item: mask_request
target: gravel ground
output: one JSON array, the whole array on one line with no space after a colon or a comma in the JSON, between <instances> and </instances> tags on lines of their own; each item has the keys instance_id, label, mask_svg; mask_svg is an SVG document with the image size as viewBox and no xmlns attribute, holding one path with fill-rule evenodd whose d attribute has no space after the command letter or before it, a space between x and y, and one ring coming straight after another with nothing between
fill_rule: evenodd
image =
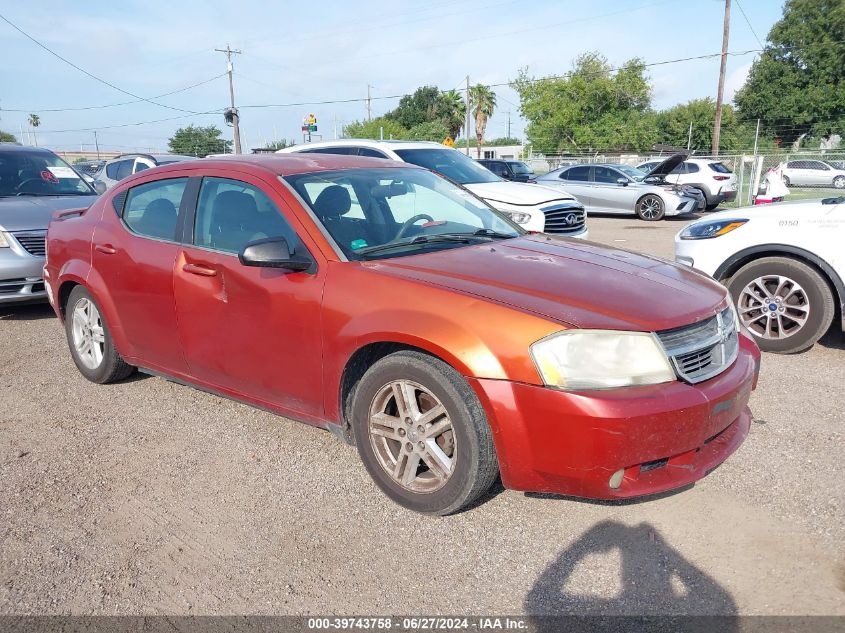
<instances>
[{"instance_id":1,"label":"gravel ground","mask_svg":"<svg viewBox=\"0 0 845 633\"><path fill-rule=\"evenodd\" d=\"M369 480L354 451L328 433L157 378L137 377L116 385L96 386L84 380L71 364L60 325L45 306L0 309L0 613L149 614L483 614L487 613L720 614L845 614L845 506L842 483L844 336L832 331L811 351L797 356L765 355L759 388L751 400L756 422L743 447L711 476L684 491L637 503L594 503L547 495L530 495L497 489L484 503L457 516L435 519L412 514L388 502ZM671 258L672 237L684 222L641 223L632 219L590 218L592 239Z\"/></svg>"}]
</instances>

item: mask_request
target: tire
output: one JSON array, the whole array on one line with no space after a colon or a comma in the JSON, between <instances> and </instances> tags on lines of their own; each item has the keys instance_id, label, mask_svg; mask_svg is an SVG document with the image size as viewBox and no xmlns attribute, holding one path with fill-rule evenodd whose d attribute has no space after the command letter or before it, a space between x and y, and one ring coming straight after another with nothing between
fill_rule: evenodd
<instances>
[{"instance_id":1,"label":"tire","mask_svg":"<svg viewBox=\"0 0 845 633\"><path fill-rule=\"evenodd\" d=\"M71 355L78 369L83 376L94 383L103 384L113 382L127 377L134 372L135 368L125 362L114 347L112 337L98 305L89 291L79 284L71 292L65 308L65 329Z\"/></svg>"},{"instance_id":2,"label":"tire","mask_svg":"<svg viewBox=\"0 0 845 633\"><path fill-rule=\"evenodd\" d=\"M845 176L838 176L834 178L832 183L834 188L839 189L845 189Z\"/></svg>"},{"instance_id":3,"label":"tire","mask_svg":"<svg viewBox=\"0 0 845 633\"><path fill-rule=\"evenodd\" d=\"M737 308L741 321L763 351L778 353L793 353L805 350L815 344L831 325L834 313L834 301L832 292L826 280L816 269L801 261L785 257L766 257L754 261L744 266L728 281L727 286Z\"/></svg>"},{"instance_id":4,"label":"tire","mask_svg":"<svg viewBox=\"0 0 845 633\"><path fill-rule=\"evenodd\" d=\"M790 187L791 185L790 181L788 176L784 175L782 177L783 182L786 187Z\"/></svg>"},{"instance_id":5,"label":"tire","mask_svg":"<svg viewBox=\"0 0 845 633\"><path fill-rule=\"evenodd\" d=\"M639 199L635 206L636 215L642 220L647 221L658 221L664 218L665 214L665 204L658 194L646 194Z\"/></svg>"},{"instance_id":6,"label":"tire","mask_svg":"<svg viewBox=\"0 0 845 633\"><path fill-rule=\"evenodd\" d=\"M421 513L444 516L466 508L488 491L498 475L498 463L490 429L483 409L475 394L458 372L440 360L419 352L400 351L380 359L363 376L351 394L351 422L358 452L365 467L379 488L393 501L404 507ZM412 418L427 414L431 419L419 424L408 424L404 410ZM400 409L397 392L403 401ZM404 402L413 403L406 408Z\"/></svg>"}]
</instances>

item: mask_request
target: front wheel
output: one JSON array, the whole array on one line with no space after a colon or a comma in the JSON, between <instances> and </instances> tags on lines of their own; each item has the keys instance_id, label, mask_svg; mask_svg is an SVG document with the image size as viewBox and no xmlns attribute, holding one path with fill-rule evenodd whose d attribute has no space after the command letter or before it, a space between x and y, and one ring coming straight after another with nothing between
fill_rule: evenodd
<instances>
[{"instance_id":1,"label":"front wheel","mask_svg":"<svg viewBox=\"0 0 845 633\"><path fill-rule=\"evenodd\" d=\"M830 327L834 311L834 303L831 290L826 281L817 270L798 260L782 257L766 257L752 262L741 268L726 284L736 305L740 321L753 336L762 350L779 353L792 353L802 351L812 346Z\"/></svg>"},{"instance_id":2,"label":"front wheel","mask_svg":"<svg viewBox=\"0 0 845 633\"><path fill-rule=\"evenodd\" d=\"M136 369L124 361L115 348L108 328L97 304L90 292L79 284L71 292L65 308L65 328L71 355L80 373L90 381L101 384L107 383L126 378Z\"/></svg>"},{"instance_id":3,"label":"front wheel","mask_svg":"<svg viewBox=\"0 0 845 633\"><path fill-rule=\"evenodd\" d=\"M498 465L491 432L483 410L475 394L459 373L442 361L419 352L401 351L387 356L375 363L356 386L352 395L352 425L359 454L367 470L380 489L395 502L409 509L426 514L445 515L456 512L470 505L490 488L498 473Z\"/></svg>"},{"instance_id":4,"label":"front wheel","mask_svg":"<svg viewBox=\"0 0 845 633\"><path fill-rule=\"evenodd\" d=\"M833 179L833 187L839 189L845 189L845 176L837 176L837 177Z\"/></svg>"},{"instance_id":5,"label":"front wheel","mask_svg":"<svg viewBox=\"0 0 845 633\"><path fill-rule=\"evenodd\" d=\"M638 201L635 207L635 212L640 219L647 221L660 221L665 215L665 206L663 200L657 194L647 194Z\"/></svg>"}]
</instances>

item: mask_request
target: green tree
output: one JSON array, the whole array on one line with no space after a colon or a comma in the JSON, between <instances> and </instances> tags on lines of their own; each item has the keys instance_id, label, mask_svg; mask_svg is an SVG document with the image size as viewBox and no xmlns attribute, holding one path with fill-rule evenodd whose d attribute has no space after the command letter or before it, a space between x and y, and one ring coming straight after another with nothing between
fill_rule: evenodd
<instances>
[{"instance_id":1,"label":"green tree","mask_svg":"<svg viewBox=\"0 0 845 633\"><path fill-rule=\"evenodd\" d=\"M411 95L406 95L401 98L398 107L384 116L398 123L405 129L409 129L417 125L438 119L438 110L442 109L441 92L436 86L424 86L419 88Z\"/></svg>"},{"instance_id":2,"label":"green tree","mask_svg":"<svg viewBox=\"0 0 845 633\"><path fill-rule=\"evenodd\" d=\"M382 138L387 139L403 139L407 138L408 130L395 120L386 117L386 116L366 121L356 121L345 126L343 130L344 137L348 138L371 139L378 140Z\"/></svg>"},{"instance_id":3,"label":"green tree","mask_svg":"<svg viewBox=\"0 0 845 633\"><path fill-rule=\"evenodd\" d=\"M0 142L17 142L16 138L13 134L0 130Z\"/></svg>"},{"instance_id":4,"label":"green tree","mask_svg":"<svg viewBox=\"0 0 845 633\"><path fill-rule=\"evenodd\" d=\"M436 109L437 118L447 127L450 138L455 139L460 133L461 128L465 125L466 108L466 104L462 95L455 90L451 90L446 92L442 93L439 104Z\"/></svg>"},{"instance_id":5,"label":"green tree","mask_svg":"<svg viewBox=\"0 0 845 633\"><path fill-rule=\"evenodd\" d=\"M261 149L268 150L274 150L272 151L283 149L289 146L295 144L284 139L273 141L268 143Z\"/></svg>"},{"instance_id":6,"label":"green tree","mask_svg":"<svg viewBox=\"0 0 845 633\"><path fill-rule=\"evenodd\" d=\"M419 124L407 131L406 139L411 140L442 142L448 137L450 137L450 132L446 125L439 121L432 121Z\"/></svg>"},{"instance_id":7,"label":"green tree","mask_svg":"<svg viewBox=\"0 0 845 633\"><path fill-rule=\"evenodd\" d=\"M481 84L477 84L469 89L469 99L471 112L475 121L476 149L478 158L480 158L481 152L481 147L484 143L484 135L486 131L487 122L494 112L496 105L496 93L486 86Z\"/></svg>"},{"instance_id":8,"label":"green tree","mask_svg":"<svg viewBox=\"0 0 845 633\"><path fill-rule=\"evenodd\" d=\"M768 47L752 65L746 84L737 92L734 100L742 117L749 120L760 118L764 133L782 138L784 142L793 142L808 134L818 138L834 133L842 134L845 114L845 2L841 0L786 0L783 17L771 29L767 37Z\"/></svg>"},{"instance_id":9,"label":"green tree","mask_svg":"<svg viewBox=\"0 0 845 633\"><path fill-rule=\"evenodd\" d=\"M222 131L216 126L210 125L206 127L190 125L186 127L179 128L169 140L169 149L172 153L204 157L209 154L226 153L231 151L232 142L221 138Z\"/></svg>"},{"instance_id":10,"label":"green tree","mask_svg":"<svg viewBox=\"0 0 845 633\"><path fill-rule=\"evenodd\" d=\"M715 102L712 98L695 99L660 112L657 116L659 132L659 142L679 147L687 147L688 143L691 151L710 153L712 146L713 124L715 113ZM739 122L735 109L726 103L722 108L722 125L720 139L720 149L727 151L747 149L753 144L754 130ZM690 141L690 125L692 125L692 132Z\"/></svg>"},{"instance_id":11,"label":"green tree","mask_svg":"<svg viewBox=\"0 0 845 633\"><path fill-rule=\"evenodd\" d=\"M31 128L33 128L32 134L33 144L37 146L37 138L34 129L40 126L41 121L39 115L33 113L28 116L28 122Z\"/></svg>"},{"instance_id":12,"label":"green tree","mask_svg":"<svg viewBox=\"0 0 845 633\"><path fill-rule=\"evenodd\" d=\"M648 150L658 139L656 115L650 110L651 90L643 62L638 59L631 59L615 72L600 53L586 53L576 59L567 77L535 80L522 70L512 85L521 97L520 111L527 122L526 135L535 151L546 153L593 150Z\"/></svg>"}]
</instances>

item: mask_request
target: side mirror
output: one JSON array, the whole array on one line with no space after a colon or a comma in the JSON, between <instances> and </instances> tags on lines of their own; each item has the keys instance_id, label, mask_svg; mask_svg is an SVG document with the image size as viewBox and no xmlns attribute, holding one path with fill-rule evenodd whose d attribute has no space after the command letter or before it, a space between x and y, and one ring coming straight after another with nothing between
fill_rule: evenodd
<instances>
[{"instance_id":1,"label":"side mirror","mask_svg":"<svg viewBox=\"0 0 845 633\"><path fill-rule=\"evenodd\" d=\"M95 180L93 184L93 187L99 196L106 192L107 188L105 183L100 180Z\"/></svg>"},{"instance_id":2,"label":"side mirror","mask_svg":"<svg viewBox=\"0 0 845 633\"><path fill-rule=\"evenodd\" d=\"M620 186L626 186L630 183L629 182L626 178L623 178L619 177L616 182Z\"/></svg>"},{"instance_id":3,"label":"side mirror","mask_svg":"<svg viewBox=\"0 0 845 633\"><path fill-rule=\"evenodd\" d=\"M242 265L247 266L286 269L292 271L304 271L312 267L312 260L305 258L299 257L290 251L287 241L283 238L276 237L254 241L247 243L238 256Z\"/></svg>"}]
</instances>

